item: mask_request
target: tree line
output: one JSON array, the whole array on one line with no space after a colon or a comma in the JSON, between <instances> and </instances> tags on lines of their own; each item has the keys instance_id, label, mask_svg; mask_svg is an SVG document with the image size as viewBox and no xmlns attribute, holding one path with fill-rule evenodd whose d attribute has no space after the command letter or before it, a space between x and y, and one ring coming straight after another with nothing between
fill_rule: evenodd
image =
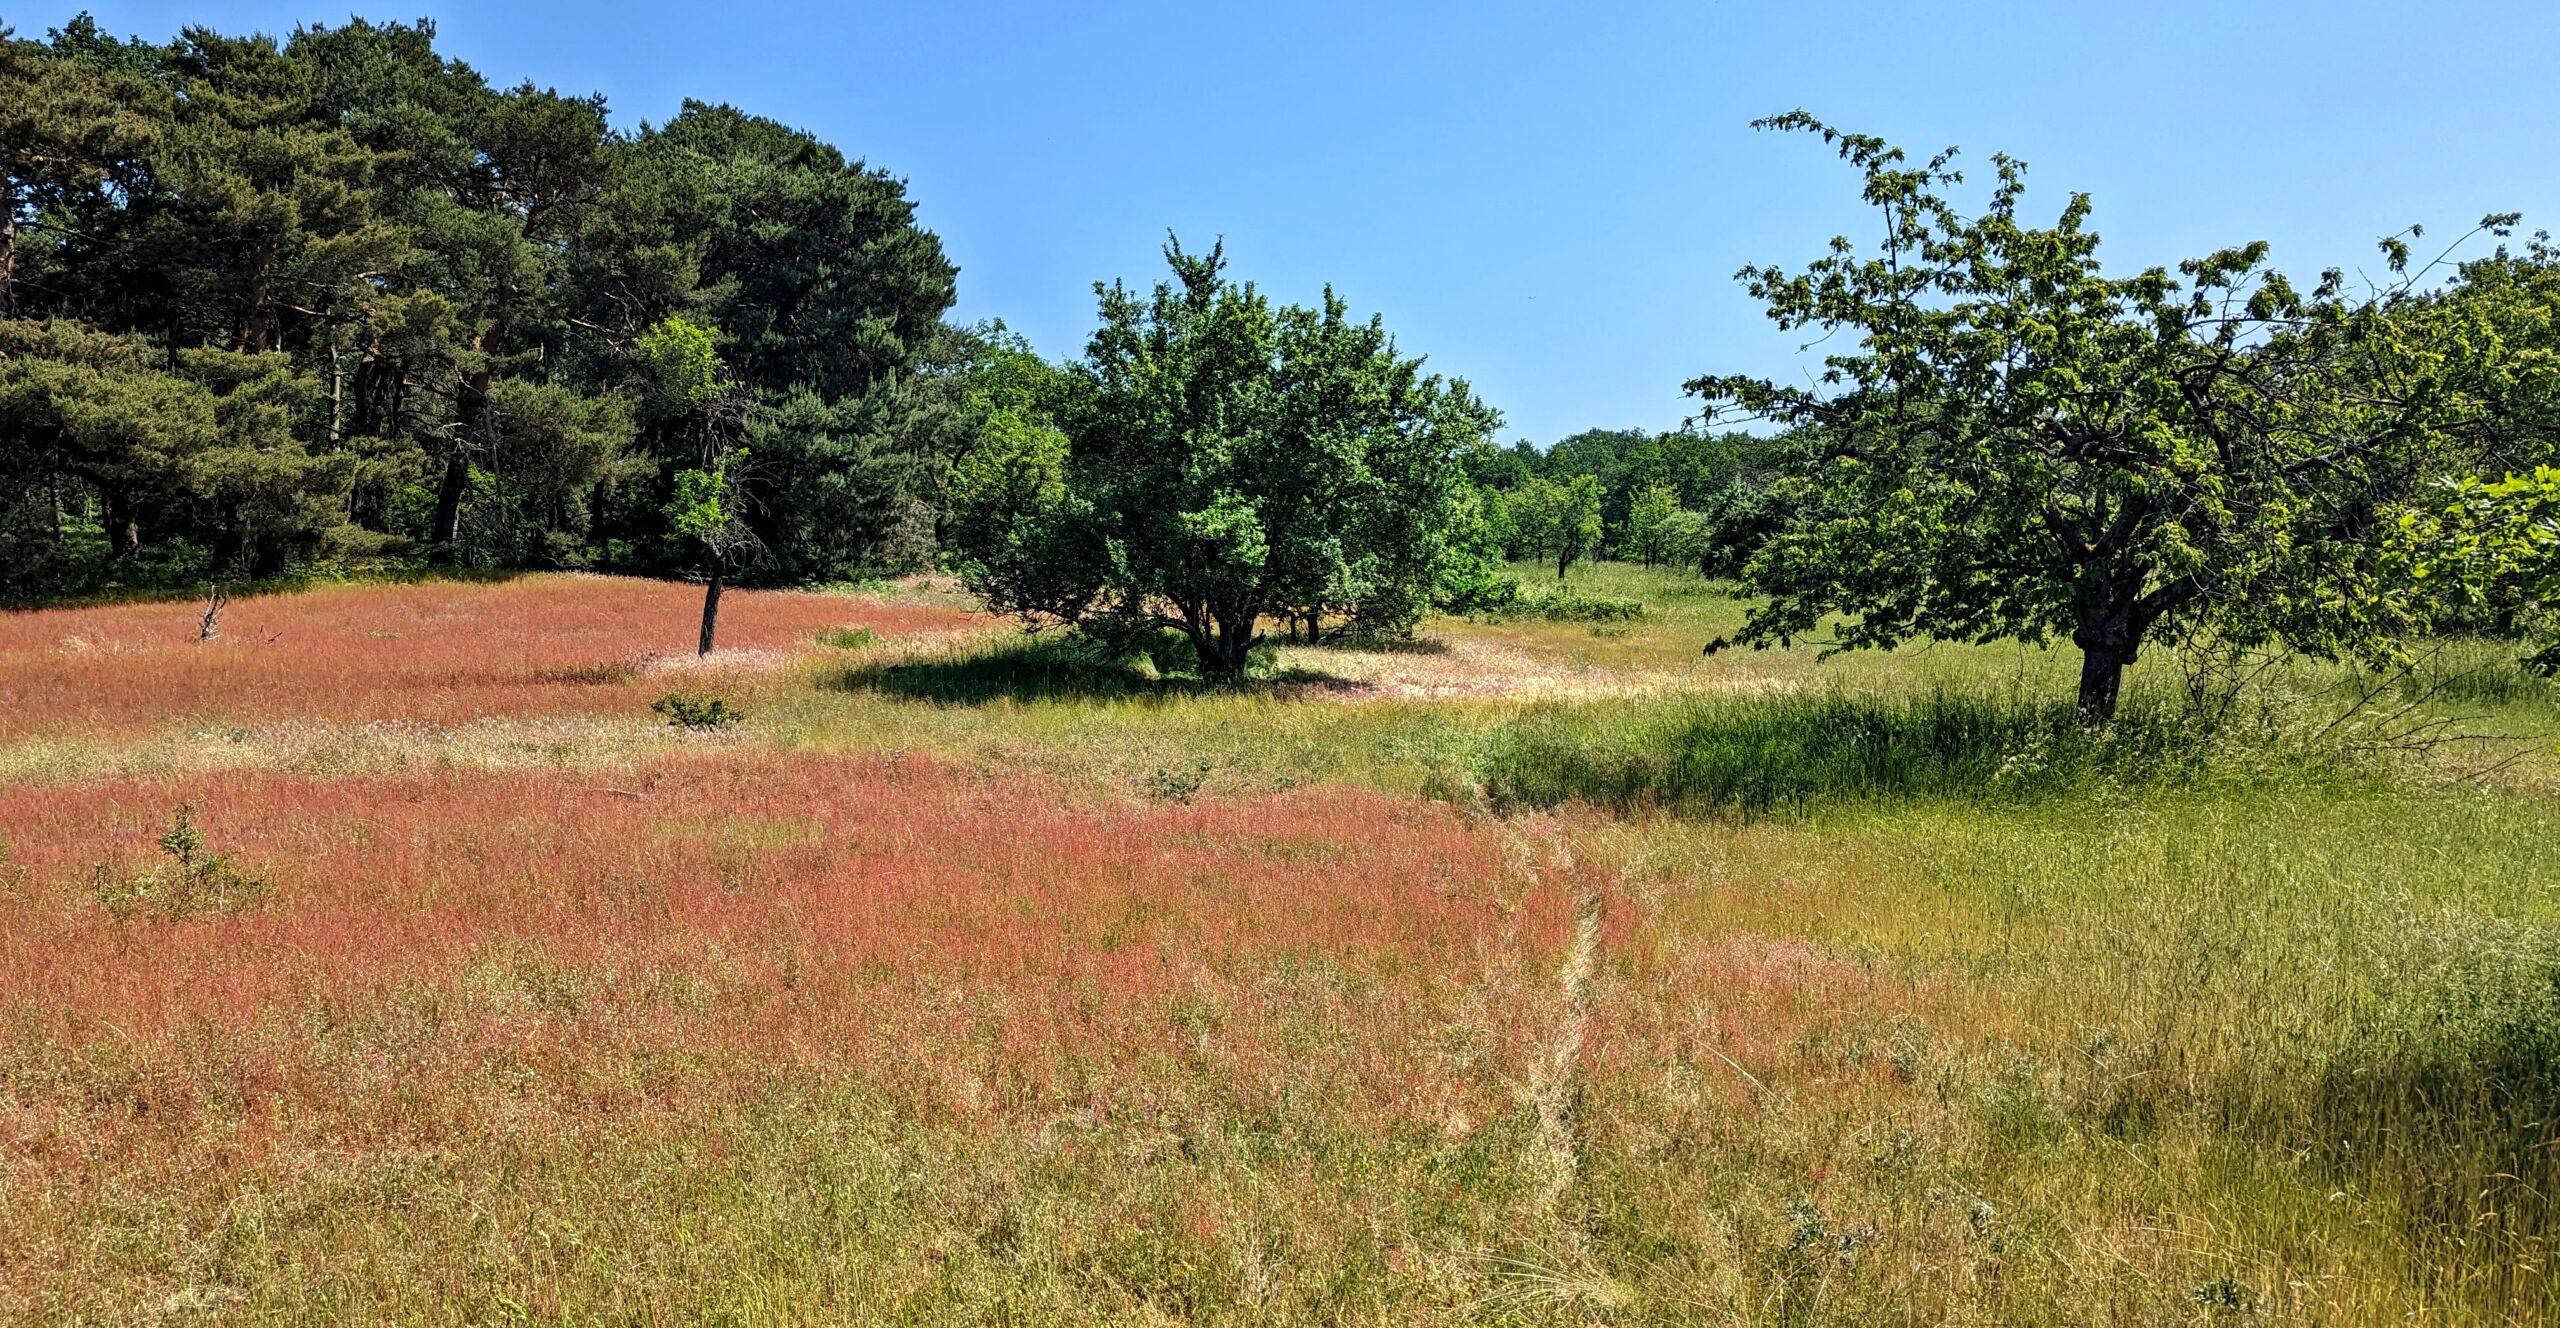
<instances>
[{"instance_id":1,"label":"tree line","mask_svg":"<svg viewBox=\"0 0 2560 1328\"><path fill-rule=\"evenodd\" d=\"M718 429L753 457L737 476L737 509L772 580L826 578L922 559L936 535L935 489L954 441L970 432L958 381L983 360L1024 352L1000 333L946 326L957 273L897 180L808 135L729 107L689 102L666 124L613 131L600 98L493 83L436 50L431 23L304 28L281 41L192 28L166 44L113 38L84 16L41 39L0 40L0 596L20 601L125 584L273 574L302 561L396 557L470 566L679 570L703 555L667 516L683 472L702 468L707 405L670 387L645 342L674 318L711 332L721 361Z\"/></svg>"},{"instance_id":2,"label":"tree line","mask_svg":"<svg viewBox=\"0 0 2560 1328\"><path fill-rule=\"evenodd\" d=\"M2127 275L2106 270L2085 194L2042 223L2026 210L2024 166L1995 155L1981 203L1962 205L1953 150L1916 165L1892 145L1791 112L1761 126L1818 136L1848 162L1881 224L1874 244L1835 240L1805 267L1751 266L1738 276L1777 324L1827 352L1809 384L1709 373L1687 384L1702 413L1678 431L1590 430L1545 447L1496 445L1500 414L1328 290L1314 307L1281 303L1231 274L1224 250L1165 246L1168 275L1147 290L1097 283L1097 326L1081 358L1051 363L999 326L952 326L957 273L896 179L807 134L730 107L688 102L668 123L615 131L600 99L490 82L437 52L429 23L302 28L281 41L191 29L165 44L109 37L84 17L38 40L0 39L0 597L21 603L100 589L272 575L304 563L389 559L484 567L590 567L702 578L706 652L726 582L798 583L942 565L997 609L1119 649L1178 633L1210 678L1236 678L1274 633L1305 640L1408 631L1426 612L1499 606L1515 594L1506 559L1570 568L1599 552L1731 578L1753 607L1731 644L1881 648L1913 639L2069 641L2083 654L2079 707L2095 722L2114 714L2124 670L2161 642L2380 659L2444 627L2535 638L2534 662L2560 667L2560 252L2500 215L2430 259L2417 228L2382 240L2380 276L2292 281L2257 243Z\"/></svg>"}]
</instances>

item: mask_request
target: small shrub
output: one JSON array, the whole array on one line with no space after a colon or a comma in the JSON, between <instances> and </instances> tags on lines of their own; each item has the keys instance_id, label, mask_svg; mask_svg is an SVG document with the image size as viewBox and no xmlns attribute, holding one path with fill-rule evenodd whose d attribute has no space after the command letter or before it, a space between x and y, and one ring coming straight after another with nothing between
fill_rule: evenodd
<instances>
[{"instance_id":1,"label":"small shrub","mask_svg":"<svg viewBox=\"0 0 2560 1328\"><path fill-rule=\"evenodd\" d=\"M2205 1307L2208 1312L2215 1310L2249 1311L2255 1308L2255 1297L2251 1290L2230 1275L2226 1274L2209 1280L2199 1282L2190 1288L2189 1297L2195 1304Z\"/></svg>"},{"instance_id":2,"label":"small shrub","mask_svg":"<svg viewBox=\"0 0 2560 1328\"><path fill-rule=\"evenodd\" d=\"M693 730L720 730L743 721L744 714L720 697L695 695L682 692L670 692L652 703L651 710L665 717L670 726Z\"/></svg>"},{"instance_id":3,"label":"small shrub","mask_svg":"<svg viewBox=\"0 0 2560 1328\"><path fill-rule=\"evenodd\" d=\"M1521 601L1521 587L1516 577L1486 572L1444 587L1438 607L1447 613L1499 615L1511 609Z\"/></svg>"},{"instance_id":4,"label":"small shrub","mask_svg":"<svg viewBox=\"0 0 2560 1328\"><path fill-rule=\"evenodd\" d=\"M874 630L867 626L841 626L821 632L817 639L823 645L836 649L850 651L866 649L877 643L878 637Z\"/></svg>"},{"instance_id":5,"label":"small shrub","mask_svg":"<svg viewBox=\"0 0 2560 1328\"><path fill-rule=\"evenodd\" d=\"M93 898L120 928L143 914L174 921L206 913L227 915L238 912L263 899L269 891L264 879L241 870L229 854L206 852L203 833L194 823L191 803L174 809L171 826L156 841L171 863L139 872L124 872L105 862L94 864L91 873Z\"/></svg>"},{"instance_id":6,"label":"small shrub","mask_svg":"<svg viewBox=\"0 0 2560 1328\"><path fill-rule=\"evenodd\" d=\"M1149 775L1146 786L1149 796L1159 801L1186 805L1194 800L1216 769L1214 763L1207 758L1198 758L1191 765L1183 766L1159 767Z\"/></svg>"}]
</instances>

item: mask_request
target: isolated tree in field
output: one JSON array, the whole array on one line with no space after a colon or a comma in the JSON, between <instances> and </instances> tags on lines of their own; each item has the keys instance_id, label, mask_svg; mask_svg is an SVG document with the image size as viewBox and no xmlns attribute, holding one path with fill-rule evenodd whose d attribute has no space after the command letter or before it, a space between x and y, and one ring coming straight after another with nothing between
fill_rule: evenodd
<instances>
[{"instance_id":1,"label":"isolated tree in field","mask_svg":"<svg viewBox=\"0 0 2560 1328\"><path fill-rule=\"evenodd\" d=\"M1534 477L1511 494L1511 515L1521 547L1537 559L1554 561L1561 581L1572 564L1596 547L1602 533L1603 488L1595 476L1583 473L1561 483L1542 477Z\"/></svg>"},{"instance_id":2,"label":"isolated tree in field","mask_svg":"<svg viewBox=\"0 0 2560 1328\"><path fill-rule=\"evenodd\" d=\"M1667 484L1652 484L1636 492L1630 503L1620 543L1620 556L1634 555L1645 567L1650 568L1665 556L1668 537L1675 517L1681 510L1677 492Z\"/></svg>"},{"instance_id":3,"label":"isolated tree in field","mask_svg":"<svg viewBox=\"0 0 2560 1328\"><path fill-rule=\"evenodd\" d=\"M1421 374L1419 360L1401 356L1377 319L1357 323L1329 290L1321 308L1282 306L1224 276L1223 249L1192 255L1173 243L1164 251L1174 275L1144 300L1118 284L1099 288L1102 321L1049 422L1014 417L953 467L951 531L965 581L994 607L1034 622L1076 623L1107 637L1171 628L1190 640L1204 677L1230 681L1243 673L1266 616L1400 631L1480 560L1479 521L1457 459L1499 422L1461 383Z\"/></svg>"},{"instance_id":4,"label":"isolated tree in field","mask_svg":"<svg viewBox=\"0 0 2560 1328\"><path fill-rule=\"evenodd\" d=\"M2336 270L2307 292L2266 268L2263 243L2117 279L2101 272L2087 196L2075 196L2050 228L2021 219L2022 164L1998 156L1988 207L1968 216L1939 192L1960 179L1947 152L1915 169L1879 138L1840 133L1797 111L1761 125L1820 134L1864 175L1864 198L1882 214L1883 242L1870 254L1842 238L1800 274L1762 266L1739 274L1776 323L1838 346L1813 387L1740 376L1703 377L1687 385L1716 411L1817 428L1815 453L1775 489L1789 524L1750 560L1744 580L1764 598L1735 639L1768 645L1808 634L1836 614L1835 648L1888 647L1907 638L2070 640L2084 652L2078 706L2093 721L2113 716L2124 669L2160 634L2208 632L2241 644L2283 643L2321 655L2379 649L2399 624L2390 597L2376 593L2380 526L2465 435L2486 425L2475 403L2447 387L2443 355L2408 328L2412 275L2404 242L2385 242L2394 289L2355 299Z\"/></svg>"},{"instance_id":5,"label":"isolated tree in field","mask_svg":"<svg viewBox=\"0 0 2560 1328\"><path fill-rule=\"evenodd\" d=\"M701 464L676 473L673 496L663 509L672 533L700 551L706 589L698 641L698 655L708 655L714 649L719 605L727 574L763 548L744 513L746 449L727 446L723 435L737 416L738 399L717 351L717 331L675 315L660 322L639 339L637 349L659 387L698 433Z\"/></svg>"}]
</instances>

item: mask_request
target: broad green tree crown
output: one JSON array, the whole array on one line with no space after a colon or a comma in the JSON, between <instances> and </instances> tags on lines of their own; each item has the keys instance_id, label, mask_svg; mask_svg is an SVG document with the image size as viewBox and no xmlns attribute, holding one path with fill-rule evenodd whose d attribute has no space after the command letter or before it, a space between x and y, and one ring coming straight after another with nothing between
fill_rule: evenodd
<instances>
[{"instance_id":1,"label":"broad green tree crown","mask_svg":"<svg viewBox=\"0 0 2560 1328\"><path fill-rule=\"evenodd\" d=\"M2263 243L2117 278L2102 270L2087 196L2074 196L2049 226L2023 216L2024 166L1996 156L1987 206L1967 214L1943 193L1960 180L1950 151L1915 167L1882 139L1840 132L1798 111L1763 126L1819 135L1856 169L1883 231L1872 251L1842 238L1800 272L1755 266L1739 276L1777 324L1831 347L1815 385L1785 385L1749 376L1705 376L1688 385L1717 412L1815 428L1816 451L1782 489L1789 523L1750 560L1745 579L1762 596L1737 639L1771 644L1829 629L1836 648L1883 647L1918 636L1964 640L2068 638L2084 652L2079 705L2094 720L2113 715L2123 670L2160 634L2209 632L2240 642L2280 641L2320 654L2381 650L2404 621L2380 587L2378 527L2485 422L2449 379L2441 343L2413 333L2406 243L2385 243L2398 286L2373 296L2353 297L2336 270L2305 290L2268 268Z\"/></svg>"},{"instance_id":2,"label":"broad green tree crown","mask_svg":"<svg viewBox=\"0 0 2560 1328\"><path fill-rule=\"evenodd\" d=\"M966 581L1000 611L1112 633L1173 628L1192 642L1205 677L1239 677L1269 618L1303 622L1319 630L1405 631L1450 585L1481 575L1486 552L1469 534L1482 524L1456 459L1495 429L1499 419L1461 383L1422 373L1420 360L1401 355L1377 318L1357 322L1329 289L1320 308L1276 305L1252 286L1227 278L1222 246L1201 255L1166 245L1172 276L1143 298L1119 284L1097 286L1102 320L1070 382L1050 390L1047 417L1013 408L953 473L953 529Z\"/></svg>"}]
</instances>

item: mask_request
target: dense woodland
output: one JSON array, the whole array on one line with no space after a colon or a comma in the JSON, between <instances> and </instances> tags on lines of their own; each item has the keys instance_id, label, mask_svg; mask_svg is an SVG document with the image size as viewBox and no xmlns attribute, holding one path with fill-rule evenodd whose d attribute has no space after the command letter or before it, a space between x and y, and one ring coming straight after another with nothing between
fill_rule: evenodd
<instances>
[{"instance_id":1,"label":"dense woodland","mask_svg":"<svg viewBox=\"0 0 2560 1328\"><path fill-rule=\"evenodd\" d=\"M1735 642L2068 639L2086 656L2082 709L2110 715L2122 671L2154 640L2376 656L2433 627L2528 636L2549 625L2560 484L2560 260L2500 215L2432 258L2417 227L2384 241L2382 276L2292 281L2258 244L2117 278L2104 271L2085 195L2040 226L2023 213L2024 167L2003 157L1979 212L1958 206L1952 152L1915 167L1890 145L1791 113L1763 126L1818 135L1858 171L1885 237L1872 254L1843 240L1805 269L1741 273L1776 322L1830 352L1813 387L1711 373L1689 384L1702 414L1672 433L1602 430L1501 448L1499 413L1327 291L1320 307L1282 306L1176 239L1153 295L1098 283L1099 327L1081 360L1052 364L1000 327L950 324L958 274L896 178L806 134L731 107L689 103L668 123L615 131L599 98L497 85L435 51L431 24L303 28L282 41L193 29L165 44L108 36L88 19L0 48L0 468L0 593L16 603L372 563L684 573L708 581L703 650L723 580L799 584L942 566L996 607L1114 644L1179 630L1208 674L1235 678L1268 636L1402 633L1429 610L1502 609L1522 594L1499 563L1612 557L1732 578L1760 605Z\"/></svg>"},{"instance_id":2,"label":"dense woodland","mask_svg":"<svg viewBox=\"0 0 2560 1328\"><path fill-rule=\"evenodd\" d=\"M302 29L283 42L193 29L166 45L114 39L85 21L0 49L0 169L9 193L0 258L0 445L8 477L0 589L18 600L124 583L272 575L311 561L398 557L473 566L671 570L693 561L660 514L681 470L699 461L698 411L651 372L640 339L673 314L719 330L727 424L756 457L745 511L762 537L768 579L812 580L917 563L933 548L932 484L961 415L956 376L1005 347L945 324L957 274L896 180L807 135L728 107L689 104L669 122L616 133L600 99L491 83L435 50L430 24Z\"/></svg>"}]
</instances>

